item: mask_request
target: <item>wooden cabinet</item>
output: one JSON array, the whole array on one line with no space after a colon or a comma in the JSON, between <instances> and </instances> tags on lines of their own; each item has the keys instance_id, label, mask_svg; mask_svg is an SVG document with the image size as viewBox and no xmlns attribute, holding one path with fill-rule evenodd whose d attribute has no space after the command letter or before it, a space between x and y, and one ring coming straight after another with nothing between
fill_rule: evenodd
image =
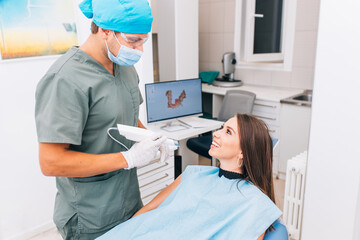
<instances>
[{"instance_id":1,"label":"wooden cabinet","mask_svg":"<svg viewBox=\"0 0 360 240\"><path fill-rule=\"evenodd\" d=\"M144 205L151 201L158 193L169 185L174 181L174 159L172 159L163 163L157 162L151 163L143 167L138 168L137 171L138 178L141 196Z\"/></svg>"}]
</instances>

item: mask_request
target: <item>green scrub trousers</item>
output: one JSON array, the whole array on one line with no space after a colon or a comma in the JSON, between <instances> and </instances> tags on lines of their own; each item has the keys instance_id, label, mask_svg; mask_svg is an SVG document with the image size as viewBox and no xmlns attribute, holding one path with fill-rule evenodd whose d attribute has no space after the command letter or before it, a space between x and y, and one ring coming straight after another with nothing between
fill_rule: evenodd
<instances>
[{"instance_id":1,"label":"green scrub trousers","mask_svg":"<svg viewBox=\"0 0 360 240\"><path fill-rule=\"evenodd\" d=\"M143 100L138 87L139 78L134 67L125 67L114 64L114 75L110 74L105 68L84 52L76 47L73 47L53 64L38 84L36 91L36 102L35 117L39 142L54 143L65 143L70 144L70 150L94 154L101 154L125 151L126 149L111 139L107 134L107 130L119 123L133 126L137 126L139 107ZM81 178L56 177L56 184L58 191L56 196L54 214L54 221L64 239L93 239L120 223L130 218L136 211L142 207L139 190L136 169L126 170L123 169L91 177ZM119 135L117 131L112 131L112 135L129 148L132 146L132 142Z\"/></svg>"}]
</instances>

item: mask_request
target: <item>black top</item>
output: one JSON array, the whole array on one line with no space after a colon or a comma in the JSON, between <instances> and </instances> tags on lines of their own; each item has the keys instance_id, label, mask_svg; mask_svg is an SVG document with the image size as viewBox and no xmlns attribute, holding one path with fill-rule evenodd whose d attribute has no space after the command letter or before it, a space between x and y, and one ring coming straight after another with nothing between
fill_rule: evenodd
<instances>
[{"instance_id":1,"label":"black top","mask_svg":"<svg viewBox=\"0 0 360 240\"><path fill-rule=\"evenodd\" d=\"M220 168L219 169L219 177L224 176L225 178L232 179L242 179L246 177L242 174L238 173L225 170L224 170Z\"/></svg>"}]
</instances>

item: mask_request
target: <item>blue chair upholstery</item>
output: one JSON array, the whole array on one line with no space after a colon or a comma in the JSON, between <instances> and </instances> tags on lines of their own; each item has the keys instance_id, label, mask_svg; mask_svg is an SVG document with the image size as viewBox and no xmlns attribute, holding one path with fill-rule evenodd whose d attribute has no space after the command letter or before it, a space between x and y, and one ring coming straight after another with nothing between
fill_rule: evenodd
<instances>
[{"instance_id":1,"label":"blue chair upholstery","mask_svg":"<svg viewBox=\"0 0 360 240\"><path fill-rule=\"evenodd\" d=\"M276 138L272 138L272 142L273 148L274 150L275 148L276 147L278 143L278 139Z\"/></svg>"},{"instance_id":2,"label":"blue chair upholstery","mask_svg":"<svg viewBox=\"0 0 360 240\"><path fill-rule=\"evenodd\" d=\"M208 154L208 150L209 152L212 141L212 134L207 134L209 135L203 135L198 137L190 138L186 143L187 147L194 152L200 155L201 156L211 159L213 158Z\"/></svg>"},{"instance_id":3,"label":"blue chair upholstery","mask_svg":"<svg viewBox=\"0 0 360 240\"><path fill-rule=\"evenodd\" d=\"M273 225L275 229L275 230L270 231L266 233L263 240L288 240L288 232L286 226L282 223L281 219L277 219Z\"/></svg>"}]
</instances>

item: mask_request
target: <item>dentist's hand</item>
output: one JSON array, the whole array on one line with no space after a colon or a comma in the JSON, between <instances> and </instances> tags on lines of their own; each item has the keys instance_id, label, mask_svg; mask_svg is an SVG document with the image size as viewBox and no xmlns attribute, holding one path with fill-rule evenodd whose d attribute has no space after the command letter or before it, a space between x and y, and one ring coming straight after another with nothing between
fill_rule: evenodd
<instances>
[{"instance_id":1,"label":"dentist's hand","mask_svg":"<svg viewBox=\"0 0 360 240\"><path fill-rule=\"evenodd\" d=\"M157 158L157 153L159 150L160 146L167 138L167 137L156 134L139 142L134 144L128 151L122 152L123 155L128 164L128 167L124 169L130 169L136 167L140 167L145 165L149 163Z\"/></svg>"},{"instance_id":2,"label":"dentist's hand","mask_svg":"<svg viewBox=\"0 0 360 240\"><path fill-rule=\"evenodd\" d=\"M174 151L179 148L174 144L172 145L166 144L161 144L159 148L160 152L160 162L168 161L170 157L173 157L174 155Z\"/></svg>"}]
</instances>

